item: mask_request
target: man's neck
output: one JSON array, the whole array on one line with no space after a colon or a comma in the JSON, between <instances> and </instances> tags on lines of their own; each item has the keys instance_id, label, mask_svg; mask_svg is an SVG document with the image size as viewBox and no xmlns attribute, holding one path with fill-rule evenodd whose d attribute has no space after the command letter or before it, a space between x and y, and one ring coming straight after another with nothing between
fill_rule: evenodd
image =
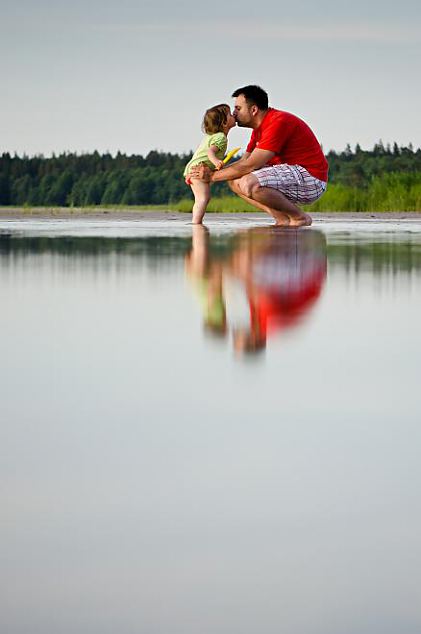
<instances>
[{"instance_id":1,"label":"man's neck","mask_svg":"<svg viewBox=\"0 0 421 634\"><path fill-rule=\"evenodd\" d=\"M255 129L259 128L261 124L269 110L269 108L266 110L260 110L253 121L253 125L251 126L254 130Z\"/></svg>"}]
</instances>

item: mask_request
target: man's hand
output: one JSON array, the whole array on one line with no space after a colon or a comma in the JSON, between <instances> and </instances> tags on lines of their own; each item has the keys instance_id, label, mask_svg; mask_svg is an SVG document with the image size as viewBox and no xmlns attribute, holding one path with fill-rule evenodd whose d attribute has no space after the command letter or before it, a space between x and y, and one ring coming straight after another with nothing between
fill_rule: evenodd
<instances>
[{"instance_id":1,"label":"man's hand","mask_svg":"<svg viewBox=\"0 0 421 634\"><path fill-rule=\"evenodd\" d=\"M206 182L210 182L212 173L209 167L205 163L201 163L197 165L190 168L189 173L189 177L200 180Z\"/></svg>"}]
</instances>

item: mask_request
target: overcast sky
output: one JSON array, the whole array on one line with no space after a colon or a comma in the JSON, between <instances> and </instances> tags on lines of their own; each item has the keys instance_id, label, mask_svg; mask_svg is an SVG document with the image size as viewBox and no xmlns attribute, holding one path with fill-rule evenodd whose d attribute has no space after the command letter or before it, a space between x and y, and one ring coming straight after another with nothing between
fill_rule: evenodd
<instances>
[{"instance_id":1,"label":"overcast sky","mask_svg":"<svg viewBox=\"0 0 421 634\"><path fill-rule=\"evenodd\" d=\"M64 151L103 151L145 154L152 149L185 153L196 146L201 138L200 124L205 108L220 102L232 103L231 94L236 87L254 82L268 90L271 106L296 113L310 124L326 151L360 143L366 149L379 140L421 146L421 2L415 1L355 0L347 3L329 0L290 2L281 0L212 2L156 0L71 0L0 0L0 151L47 155ZM231 132L229 145L245 145L250 132L244 129Z\"/></svg>"}]
</instances>

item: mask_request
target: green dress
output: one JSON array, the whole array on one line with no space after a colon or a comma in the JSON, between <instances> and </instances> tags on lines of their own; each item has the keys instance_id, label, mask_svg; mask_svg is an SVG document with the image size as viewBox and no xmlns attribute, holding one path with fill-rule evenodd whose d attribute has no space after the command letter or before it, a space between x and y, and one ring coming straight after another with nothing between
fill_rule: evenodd
<instances>
[{"instance_id":1,"label":"green dress","mask_svg":"<svg viewBox=\"0 0 421 634\"><path fill-rule=\"evenodd\" d=\"M190 168L203 162L213 170L216 169L214 165L209 159L207 154L210 146L216 146L218 150L215 155L221 160L224 158L227 147L227 136L222 132L218 132L211 135L205 135L200 145L194 153L192 158L185 167L184 174L184 178L188 175Z\"/></svg>"}]
</instances>

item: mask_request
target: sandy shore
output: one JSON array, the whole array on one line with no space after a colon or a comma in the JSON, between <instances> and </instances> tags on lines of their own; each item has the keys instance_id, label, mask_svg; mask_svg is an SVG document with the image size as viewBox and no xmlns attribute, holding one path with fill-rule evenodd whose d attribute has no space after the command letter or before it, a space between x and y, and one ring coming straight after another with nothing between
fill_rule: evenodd
<instances>
[{"instance_id":1,"label":"sandy shore","mask_svg":"<svg viewBox=\"0 0 421 634\"><path fill-rule=\"evenodd\" d=\"M0 212L0 219L8 220L41 219L81 219L85 218L94 219L103 219L108 218L114 221L139 221L143 219L149 222L158 221L174 221L178 220L188 222L190 214L173 211L157 210L153 209L149 210L125 210L78 208L40 208L24 209L1 207ZM421 221L421 212L316 212L311 214L312 218L316 221L358 221L371 219L386 220L416 220ZM267 218L270 223L269 215L262 213L246 212L242 213L209 213L205 216L210 220L219 221L233 219L237 223L242 220L248 223L258 219Z\"/></svg>"}]
</instances>

